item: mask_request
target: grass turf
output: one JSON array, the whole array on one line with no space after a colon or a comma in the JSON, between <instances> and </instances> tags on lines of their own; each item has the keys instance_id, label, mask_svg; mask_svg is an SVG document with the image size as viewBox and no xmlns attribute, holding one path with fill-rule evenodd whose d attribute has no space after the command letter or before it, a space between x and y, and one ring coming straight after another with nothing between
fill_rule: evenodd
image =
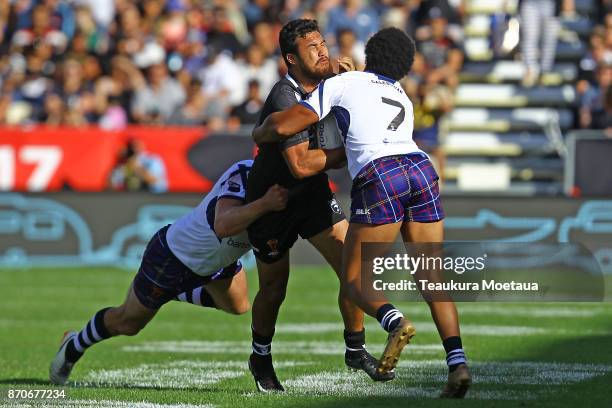
<instances>
[{"instance_id":1,"label":"grass turf","mask_svg":"<svg viewBox=\"0 0 612 408\"><path fill-rule=\"evenodd\" d=\"M466 400L450 402L435 399L445 379L444 354L426 306L421 303L400 303L401 308L417 325L417 336L404 352L396 380L386 384L373 384L361 373L349 373L343 365L342 327L336 301L338 283L330 269L319 267L294 267L286 300L281 310L273 348L278 375L289 391L282 395L258 395L246 365L250 349L250 315L232 316L213 310L176 302L166 305L138 336L114 338L91 348L77 365L66 390L67 400L59 402L58 406L133 407L172 406L258 407L305 406L329 407L342 406L366 407L387 405L444 406L607 406L612 395L612 303L502 304L463 303L458 305L461 317L464 345L471 363L475 383ZM80 329L99 308L121 303L132 277L131 273L114 269L91 268L87 269L68 269L0 270L0 406L10 404L5 398L9 389L49 389L47 369L63 332L68 329ZM386 337L373 319L366 318L368 346L377 356ZM251 300L256 288L255 274L251 272L249 278ZM20 401L21 406L40 406L41 400Z\"/></svg>"}]
</instances>

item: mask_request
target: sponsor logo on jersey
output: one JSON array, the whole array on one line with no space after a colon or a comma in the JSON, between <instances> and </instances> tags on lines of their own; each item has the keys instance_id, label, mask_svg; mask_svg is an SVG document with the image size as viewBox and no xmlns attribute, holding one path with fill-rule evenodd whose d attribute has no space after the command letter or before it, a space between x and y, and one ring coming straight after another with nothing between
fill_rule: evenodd
<instances>
[{"instance_id":1,"label":"sponsor logo on jersey","mask_svg":"<svg viewBox=\"0 0 612 408\"><path fill-rule=\"evenodd\" d=\"M340 214L342 211L336 199L335 198L329 201L329 203L330 207L334 213Z\"/></svg>"},{"instance_id":2,"label":"sponsor logo on jersey","mask_svg":"<svg viewBox=\"0 0 612 408\"><path fill-rule=\"evenodd\" d=\"M267 244L270 249L270 252L268 252L268 256L276 256L280 253L278 249L278 240L276 239L271 239L267 241Z\"/></svg>"},{"instance_id":3,"label":"sponsor logo on jersey","mask_svg":"<svg viewBox=\"0 0 612 408\"><path fill-rule=\"evenodd\" d=\"M241 188L239 184L235 182L231 181L229 181L228 184L228 190L232 192L240 192Z\"/></svg>"},{"instance_id":4,"label":"sponsor logo on jersey","mask_svg":"<svg viewBox=\"0 0 612 408\"><path fill-rule=\"evenodd\" d=\"M246 249L250 249L250 244L248 243L243 242L235 240L231 237L226 241L226 244L235 248Z\"/></svg>"},{"instance_id":5,"label":"sponsor logo on jersey","mask_svg":"<svg viewBox=\"0 0 612 408\"><path fill-rule=\"evenodd\" d=\"M369 213L370 212L366 209L356 209L355 212L356 215L368 215Z\"/></svg>"}]
</instances>

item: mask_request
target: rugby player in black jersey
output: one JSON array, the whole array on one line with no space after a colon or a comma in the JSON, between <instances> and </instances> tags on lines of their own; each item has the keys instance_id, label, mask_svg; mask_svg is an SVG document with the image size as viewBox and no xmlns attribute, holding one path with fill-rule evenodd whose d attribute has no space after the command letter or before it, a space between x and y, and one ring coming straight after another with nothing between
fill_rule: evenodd
<instances>
[{"instance_id":1,"label":"rugby player in black jersey","mask_svg":"<svg viewBox=\"0 0 612 408\"><path fill-rule=\"evenodd\" d=\"M249 359L249 366L259 391L284 391L275 373L272 362L271 345L279 309L284 299L290 270L289 250L299 237L306 239L317 249L340 277L342 267L342 253L348 222L330 187L325 170L341 166L345 160L344 148L329 150L316 149L306 130L282 142L262 145L249 175L246 202L259 199L271 185L277 184L289 189L289 202L285 210L263 216L248 227L249 239L256 255L259 279L259 290L253 302L252 321L253 351ZM327 48L316 21L299 19L289 22L282 29L279 36L280 49L288 68L288 74L276 83L268 96L259 119L258 126L272 113L291 107L315 89L321 80L334 75ZM376 369L378 361L365 350L365 333L363 323L363 312L341 292L338 299L345 328L344 335L346 347L345 362L349 368L365 371L374 381L386 381L394 378L394 372L378 373ZM338 60L340 71L353 70L353 65L350 59Z\"/></svg>"}]
</instances>

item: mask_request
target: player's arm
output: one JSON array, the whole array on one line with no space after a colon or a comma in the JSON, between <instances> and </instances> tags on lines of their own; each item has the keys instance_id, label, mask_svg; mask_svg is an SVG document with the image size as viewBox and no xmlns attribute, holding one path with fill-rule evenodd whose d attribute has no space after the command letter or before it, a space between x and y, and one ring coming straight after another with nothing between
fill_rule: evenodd
<instances>
[{"instance_id":1,"label":"player's arm","mask_svg":"<svg viewBox=\"0 0 612 408\"><path fill-rule=\"evenodd\" d=\"M254 129L252 136L257 145L276 142L290 137L319 121L319 115L301 104L297 104L287 109L270 114L263 122L262 124Z\"/></svg>"},{"instance_id":2,"label":"player's arm","mask_svg":"<svg viewBox=\"0 0 612 408\"><path fill-rule=\"evenodd\" d=\"M265 195L258 199L245 205L241 199L227 197L218 199L215 209L215 216L214 227L215 233L219 238L223 238L238 234L246 229L255 220L265 214L272 211L279 211L285 209L288 199L288 190L276 184L269 188Z\"/></svg>"},{"instance_id":3,"label":"player's arm","mask_svg":"<svg viewBox=\"0 0 612 408\"><path fill-rule=\"evenodd\" d=\"M289 147L283 150L283 155L291 173L297 179L309 177L333 168L339 168L346 161L345 150L343 146L335 149L326 150L318 149L308 149L309 142L302 142L302 143Z\"/></svg>"}]
</instances>

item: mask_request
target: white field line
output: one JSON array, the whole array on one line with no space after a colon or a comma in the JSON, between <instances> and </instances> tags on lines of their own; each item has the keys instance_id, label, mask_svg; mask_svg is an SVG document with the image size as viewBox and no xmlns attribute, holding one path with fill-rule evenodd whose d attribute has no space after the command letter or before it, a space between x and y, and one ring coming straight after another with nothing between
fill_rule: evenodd
<instances>
[{"instance_id":1,"label":"white field line","mask_svg":"<svg viewBox=\"0 0 612 408\"><path fill-rule=\"evenodd\" d=\"M11 407L31 408L38 407L51 407L74 408L214 408L214 405L208 404L201 405L183 404L164 404L152 403L144 401L123 401L101 400L63 399L62 400L26 401L14 401L5 405L0 406Z\"/></svg>"},{"instance_id":2,"label":"white field line","mask_svg":"<svg viewBox=\"0 0 612 408\"><path fill-rule=\"evenodd\" d=\"M471 316L499 316L537 318L557 318L561 317L584 318L588 318L611 313L612 307L603 307L599 304L585 305L550 306L545 304L532 306L508 306L503 304L487 303L461 303L458 307L460 315ZM340 318L340 313L336 308L328 306L309 306L308 311L317 316L336 317ZM422 304L416 303L406 308L405 311L409 317L430 318L430 312L428 308ZM299 312L304 310L302 308L288 306L286 311Z\"/></svg>"},{"instance_id":3,"label":"white field line","mask_svg":"<svg viewBox=\"0 0 612 408\"><path fill-rule=\"evenodd\" d=\"M389 383L385 384L373 383L364 377L345 372L332 371L303 376L290 380L285 381L285 385L289 393L308 396L330 396L365 397L401 397L424 398L438 398L443 382L438 380L439 386L407 385L400 383ZM479 390L474 387L468 394L467 399L504 400L524 400L536 398L535 394L514 390Z\"/></svg>"},{"instance_id":4,"label":"white field line","mask_svg":"<svg viewBox=\"0 0 612 408\"><path fill-rule=\"evenodd\" d=\"M286 388L292 393L308 395L384 396L413 397L438 397L440 385L435 387L431 384L445 384L446 378L446 366L439 360L427 360L423 361L401 361L397 373L398 377L395 382L384 384L371 383L365 377L341 371L327 371L315 374L306 375L285 381ZM507 390L488 390L488 385L508 385L512 386L535 385L550 387L576 383L612 372L612 365L571 364L563 363L528 362L487 362L473 364L471 368L474 384L467 398L472 399L496 399L519 400L536 398L554 390L548 388L545 392L543 388L529 391L515 387Z\"/></svg>"},{"instance_id":5,"label":"white field line","mask_svg":"<svg viewBox=\"0 0 612 408\"><path fill-rule=\"evenodd\" d=\"M536 306L532 307L510 306L497 305L471 304L470 305L462 304L458 308L460 314L471 315L489 315L515 317L556 318L562 317L583 318L588 318L612 312L612 310L599 307L588 308L586 307L575 307L569 306L565 307L547 306L543 305L539 307Z\"/></svg>"},{"instance_id":6,"label":"white field line","mask_svg":"<svg viewBox=\"0 0 612 408\"><path fill-rule=\"evenodd\" d=\"M537 335L561 335L568 334L575 335L577 331L568 329L527 326L493 325L470 324L461 324L461 334L479 336L514 336ZM276 326L276 333L306 334L313 333L322 333L341 332L343 328L341 323L323 322L315 323L287 324L280 324ZM434 323L430 321L413 321L418 333L437 333L437 329ZM582 330L579 334L598 335L612 335L612 331L608 330L589 330ZM382 330L378 324L366 324L366 330Z\"/></svg>"},{"instance_id":7,"label":"white field line","mask_svg":"<svg viewBox=\"0 0 612 408\"><path fill-rule=\"evenodd\" d=\"M251 351L251 343L247 341L157 341L122 347L122 351L131 352L155 352L209 354L245 354ZM345 346L343 342L321 341L286 341L278 340L273 343L272 350L275 355L343 355L345 351ZM411 354L437 354L444 355L442 344L412 344L409 346ZM384 349L382 344L367 345L368 350L373 353L380 353Z\"/></svg>"},{"instance_id":8,"label":"white field line","mask_svg":"<svg viewBox=\"0 0 612 408\"><path fill-rule=\"evenodd\" d=\"M373 383L364 375L341 370L324 371L287 378L291 374L281 371L282 380L289 393L311 397L316 396L387 396L436 398L446 379L446 368L443 360L426 360L416 361L402 360L398 367L396 380L387 384ZM509 400L538 398L556 391L554 387L581 382L612 372L612 365L535 362L475 362L471 366L474 382L473 388L467 396L472 399L496 399ZM250 376L245 361L176 361L167 363L144 364L134 368L91 371L87 377L87 381L108 386L136 386L156 388L196 388L203 385L211 385L226 379ZM307 362L279 361L276 365L278 369L312 364ZM536 389L525 389L524 385L541 386ZM504 390L496 389L500 385L506 386ZM149 405L154 407L166 405Z\"/></svg>"},{"instance_id":9,"label":"white field line","mask_svg":"<svg viewBox=\"0 0 612 408\"><path fill-rule=\"evenodd\" d=\"M184 360L165 363L143 364L136 367L120 369L91 371L85 379L85 384L108 385L114 385L126 387L167 388L195 388L214 384L227 379L236 378L248 373L247 361L192 361ZM281 361L274 365L281 368L311 365L309 362Z\"/></svg>"},{"instance_id":10,"label":"white field line","mask_svg":"<svg viewBox=\"0 0 612 408\"><path fill-rule=\"evenodd\" d=\"M612 365L572 363L540 362L476 362L470 366L475 384L534 385L559 385L572 384L587 380L612 372ZM398 374L410 382L421 383L431 381L442 382L446 380L445 367L444 363L439 360L423 360L419 361L401 360L398 365L403 370L398 370Z\"/></svg>"}]
</instances>

